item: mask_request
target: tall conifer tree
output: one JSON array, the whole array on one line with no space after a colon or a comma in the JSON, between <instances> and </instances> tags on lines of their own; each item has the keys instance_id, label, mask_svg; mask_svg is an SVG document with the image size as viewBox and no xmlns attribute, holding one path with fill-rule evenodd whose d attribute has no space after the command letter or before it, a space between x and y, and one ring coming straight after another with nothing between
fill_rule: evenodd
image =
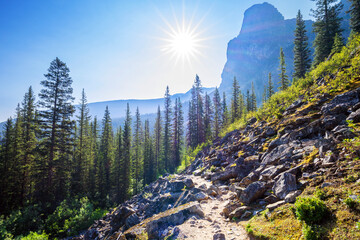
<instances>
[{"instance_id":1,"label":"tall conifer tree","mask_svg":"<svg viewBox=\"0 0 360 240\"><path fill-rule=\"evenodd\" d=\"M296 20L296 26L294 44L294 73L293 75L294 79L297 79L305 77L305 73L307 72L311 65L310 51L308 47L308 41L307 32L305 28L305 22L301 13L299 9L298 14Z\"/></svg>"},{"instance_id":2,"label":"tall conifer tree","mask_svg":"<svg viewBox=\"0 0 360 240\"><path fill-rule=\"evenodd\" d=\"M137 106L135 117L134 134L134 147L133 164L132 168L134 177L133 176L135 183L134 181L133 191L136 196L140 191L142 187L142 182L141 180L143 176L142 171L143 162L142 157L142 127L141 118L139 110Z\"/></svg>"},{"instance_id":3,"label":"tall conifer tree","mask_svg":"<svg viewBox=\"0 0 360 240\"><path fill-rule=\"evenodd\" d=\"M65 160L69 158L69 151L71 151L74 122L71 118L74 112L74 108L72 104L74 99L72 96L73 90L71 86L72 80L69 74L69 68L59 59L57 58L51 62L48 72L45 76L46 80L40 81L43 88L40 92L39 96L40 100L39 103L41 110L39 113L39 126L41 131L42 145L42 149L45 154L43 159L44 161L39 165L42 178L39 180L37 188L37 198L43 202L51 202L53 208L56 201L60 201L67 196L59 194L65 194L67 186L63 180L69 169L64 169L70 165Z\"/></svg>"},{"instance_id":4,"label":"tall conifer tree","mask_svg":"<svg viewBox=\"0 0 360 240\"><path fill-rule=\"evenodd\" d=\"M216 87L213 99L214 107L214 137L216 138L219 136L222 124L222 112L221 99L218 88Z\"/></svg>"},{"instance_id":5,"label":"tall conifer tree","mask_svg":"<svg viewBox=\"0 0 360 240\"><path fill-rule=\"evenodd\" d=\"M164 147L164 156L163 154L164 160L164 167L166 171L170 171L171 151L171 117L172 113L171 106L171 97L168 85L165 92L164 101L164 137L163 141Z\"/></svg>"},{"instance_id":6,"label":"tall conifer tree","mask_svg":"<svg viewBox=\"0 0 360 240\"><path fill-rule=\"evenodd\" d=\"M239 114L239 96L240 92L238 82L235 76L234 78L232 88L231 108L231 121L232 123L240 117Z\"/></svg>"},{"instance_id":7,"label":"tall conifer tree","mask_svg":"<svg viewBox=\"0 0 360 240\"><path fill-rule=\"evenodd\" d=\"M311 0L316 2L316 9L311 11L316 20L313 26L314 31L316 35L314 43L315 50L314 55L314 66L318 65L319 63L323 61L328 57L331 52L333 46L335 35L337 34L341 35L342 32L341 27L341 20L342 20L339 16L340 11L343 7L342 3L337 0Z\"/></svg>"},{"instance_id":8,"label":"tall conifer tree","mask_svg":"<svg viewBox=\"0 0 360 240\"><path fill-rule=\"evenodd\" d=\"M112 124L110 114L110 112L107 105L106 107L102 123L102 132L99 152L100 150L99 165L99 183L98 187L101 199L104 201L106 198L107 193L108 195L108 190L111 189L110 180L110 171L114 156L113 135Z\"/></svg>"},{"instance_id":9,"label":"tall conifer tree","mask_svg":"<svg viewBox=\"0 0 360 240\"><path fill-rule=\"evenodd\" d=\"M157 114L154 129L154 154L154 173L155 175L158 174L162 173L162 169L160 169L161 165L161 161L162 157L161 155L162 149L162 122L161 115L160 106L158 106Z\"/></svg>"},{"instance_id":10,"label":"tall conifer tree","mask_svg":"<svg viewBox=\"0 0 360 240\"><path fill-rule=\"evenodd\" d=\"M285 90L287 89L289 85L289 81L288 77L286 73L286 69L285 56L283 50L283 48L280 48L280 55L279 59L280 61L279 72L280 70L279 79L279 89L281 90Z\"/></svg>"},{"instance_id":11,"label":"tall conifer tree","mask_svg":"<svg viewBox=\"0 0 360 240\"><path fill-rule=\"evenodd\" d=\"M182 142L183 130L183 120L184 122L183 116L182 105L180 99L181 98L176 98L174 108L173 129L173 137L172 141L173 157L173 170L174 172L175 168L179 166L181 162L181 149L183 141Z\"/></svg>"},{"instance_id":12,"label":"tall conifer tree","mask_svg":"<svg viewBox=\"0 0 360 240\"><path fill-rule=\"evenodd\" d=\"M269 100L275 92L274 93L274 88L272 80L272 76L270 72L269 75L268 82L267 97Z\"/></svg>"},{"instance_id":13,"label":"tall conifer tree","mask_svg":"<svg viewBox=\"0 0 360 240\"><path fill-rule=\"evenodd\" d=\"M126 116L124 125L123 136L123 148L122 159L121 166L122 164L121 179L121 192L122 194L120 198L120 202L123 202L129 198L130 194L130 187L131 187L130 183L131 175L130 177L131 171L131 141L132 143L131 137L132 133L131 126L131 115L130 111L129 102L127 105Z\"/></svg>"},{"instance_id":14,"label":"tall conifer tree","mask_svg":"<svg viewBox=\"0 0 360 240\"><path fill-rule=\"evenodd\" d=\"M205 136L205 140L206 142L212 140L212 133L213 117L213 113L211 101L210 97L206 92L205 97L205 105L204 120Z\"/></svg>"},{"instance_id":15,"label":"tall conifer tree","mask_svg":"<svg viewBox=\"0 0 360 240\"><path fill-rule=\"evenodd\" d=\"M359 33L360 33L360 1L358 0L348 0L352 3L350 8L351 20L350 18L351 24L351 28L354 32Z\"/></svg>"}]
</instances>

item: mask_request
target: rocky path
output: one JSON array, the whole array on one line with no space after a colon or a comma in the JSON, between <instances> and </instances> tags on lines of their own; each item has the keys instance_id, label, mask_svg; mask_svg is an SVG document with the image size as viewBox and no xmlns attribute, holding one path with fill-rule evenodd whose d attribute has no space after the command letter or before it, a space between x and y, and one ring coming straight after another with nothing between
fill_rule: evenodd
<instances>
[{"instance_id":1,"label":"rocky path","mask_svg":"<svg viewBox=\"0 0 360 240\"><path fill-rule=\"evenodd\" d=\"M238 240L242 240L249 239L246 233L244 228L235 222L231 222L227 220L221 215L222 211L227 203L232 194L230 191L223 189L221 194L216 197L210 196L207 200L203 200L199 203L205 215L204 219L200 219L193 217L189 219L181 225L178 226L180 232L177 239L191 239L204 240L215 239ZM207 189L211 187L211 182L204 179L198 176L190 176L194 183L196 188L202 188L202 186L206 186Z\"/></svg>"}]
</instances>

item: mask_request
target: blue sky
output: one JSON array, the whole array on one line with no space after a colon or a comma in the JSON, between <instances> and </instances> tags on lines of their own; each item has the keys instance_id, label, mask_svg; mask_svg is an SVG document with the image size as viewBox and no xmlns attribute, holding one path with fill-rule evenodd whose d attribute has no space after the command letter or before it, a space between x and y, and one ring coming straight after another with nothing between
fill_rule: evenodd
<instances>
[{"instance_id":1,"label":"blue sky","mask_svg":"<svg viewBox=\"0 0 360 240\"><path fill-rule=\"evenodd\" d=\"M89 102L135 98L141 99L162 97L168 84L172 93L184 92L191 88L196 72L201 77L204 86L218 86L221 80L220 76L226 60L226 49L228 41L236 36L240 32L244 11L252 5L264 1L242 0L138 0L134 1L112 0L0 0L0 121L6 120L9 116L13 116L17 103L21 102L25 92L31 84L36 94L41 89L40 83L51 62L56 56L68 64L74 81L73 86L77 104L82 88L85 88ZM165 44L164 39L169 38L165 31L176 25L176 20L183 20L188 24L192 18L193 26L198 25L197 32L203 40L199 49L201 54L184 64L175 61L169 54L165 54L162 50ZM294 18L299 8L306 19L310 19L309 13L314 4L311 0L268 0L287 18Z\"/></svg>"}]
</instances>

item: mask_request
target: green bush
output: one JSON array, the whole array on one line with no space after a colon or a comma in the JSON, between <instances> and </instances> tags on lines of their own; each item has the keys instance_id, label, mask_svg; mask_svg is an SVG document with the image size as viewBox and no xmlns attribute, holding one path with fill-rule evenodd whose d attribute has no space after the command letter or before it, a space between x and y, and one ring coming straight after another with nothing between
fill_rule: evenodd
<instances>
[{"instance_id":1,"label":"green bush","mask_svg":"<svg viewBox=\"0 0 360 240\"><path fill-rule=\"evenodd\" d=\"M316 188L316 190L314 194L315 196L321 200L325 200L327 196L324 190L320 189L321 188Z\"/></svg>"},{"instance_id":2,"label":"green bush","mask_svg":"<svg viewBox=\"0 0 360 240\"><path fill-rule=\"evenodd\" d=\"M250 223L248 223L245 228L246 232L249 234L253 234L254 232L252 228Z\"/></svg>"},{"instance_id":3,"label":"green bush","mask_svg":"<svg viewBox=\"0 0 360 240\"><path fill-rule=\"evenodd\" d=\"M30 232L27 236L23 237L20 237L21 240L46 240L50 237L44 232L41 233L41 234L34 232Z\"/></svg>"},{"instance_id":4,"label":"green bush","mask_svg":"<svg viewBox=\"0 0 360 240\"><path fill-rule=\"evenodd\" d=\"M350 197L347 197L344 201L345 204L351 209L355 209L357 206L358 202Z\"/></svg>"},{"instance_id":5,"label":"green bush","mask_svg":"<svg viewBox=\"0 0 360 240\"><path fill-rule=\"evenodd\" d=\"M307 224L310 225L321 222L328 213L327 207L323 201L317 198L310 197L306 197L304 198L298 198L295 204L296 211L296 215L299 220L303 221Z\"/></svg>"},{"instance_id":6,"label":"green bush","mask_svg":"<svg viewBox=\"0 0 360 240\"><path fill-rule=\"evenodd\" d=\"M60 237L72 236L77 234L81 230L85 229L91 225L95 220L101 218L107 211L99 209L94 210L93 204L89 201L87 197L85 197L79 200L64 200L56 209L53 214L49 215L46 221L46 232L50 234L51 237L55 236Z\"/></svg>"},{"instance_id":7,"label":"green bush","mask_svg":"<svg viewBox=\"0 0 360 240\"><path fill-rule=\"evenodd\" d=\"M42 226L43 222L41 219L40 214L41 210L39 206L37 205L31 205L19 210L13 211L7 218L2 220L0 224L8 233L10 233L15 236L22 235L26 235L31 231L36 231Z\"/></svg>"},{"instance_id":8,"label":"green bush","mask_svg":"<svg viewBox=\"0 0 360 240\"><path fill-rule=\"evenodd\" d=\"M309 226L311 225L304 224L302 230L303 236L305 240L316 240L321 239L324 234L324 232L321 226L315 225Z\"/></svg>"},{"instance_id":9,"label":"green bush","mask_svg":"<svg viewBox=\"0 0 360 240\"><path fill-rule=\"evenodd\" d=\"M13 235L9 232L7 231L6 227L6 223L2 215L0 218L0 239L8 240L13 239Z\"/></svg>"}]
</instances>

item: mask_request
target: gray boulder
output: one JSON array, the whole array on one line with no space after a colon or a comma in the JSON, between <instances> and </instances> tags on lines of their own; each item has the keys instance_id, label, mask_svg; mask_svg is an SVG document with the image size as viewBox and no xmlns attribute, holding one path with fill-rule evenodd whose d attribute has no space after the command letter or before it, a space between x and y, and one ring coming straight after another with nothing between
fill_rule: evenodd
<instances>
[{"instance_id":1,"label":"gray boulder","mask_svg":"<svg viewBox=\"0 0 360 240\"><path fill-rule=\"evenodd\" d=\"M277 197L281 199L285 199L286 195L291 192L297 190L296 177L296 176L290 173L286 172L281 174L280 174L272 189L274 193Z\"/></svg>"},{"instance_id":2,"label":"gray boulder","mask_svg":"<svg viewBox=\"0 0 360 240\"><path fill-rule=\"evenodd\" d=\"M266 165L275 163L280 160L288 158L291 158L293 150L293 148L286 144L282 144L270 152L264 155L261 160L261 164Z\"/></svg>"},{"instance_id":3,"label":"gray boulder","mask_svg":"<svg viewBox=\"0 0 360 240\"><path fill-rule=\"evenodd\" d=\"M146 226L146 230L149 239L159 239L162 232L170 226L175 226L179 225L183 223L192 216L197 216L201 218L204 218L204 213L201 209L200 205L197 203L195 204L191 204L187 206L181 206L176 209L171 209L163 213L159 216L148 222Z\"/></svg>"},{"instance_id":4,"label":"gray boulder","mask_svg":"<svg viewBox=\"0 0 360 240\"><path fill-rule=\"evenodd\" d=\"M349 120L355 122L353 123L357 123L360 122L360 109L356 110L356 111L351 113L347 118L346 120Z\"/></svg>"},{"instance_id":5,"label":"gray boulder","mask_svg":"<svg viewBox=\"0 0 360 240\"><path fill-rule=\"evenodd\" d=\"M222 233L217 233L213 235L213 240L225 240L225 235Z\"/></svg>"},{"instance_id":6,"label":"gray boulder","mask_svg":"<svg viewBox=\"0 0 360 240\"><path fill-rule=\"evenodd\" d=\"M249 204L261 197L265 192L266 190L266 183L261 181L256 181L258 182L251 183L247 188L242 191L238 193L239 199L242 202L246 204Z\"/></svg>"},{"instance_id":7,"label":"gray boulder","mask_svg":"<svg viewBox=\"0 0 360 240\"><path fill-rule=\"evenodd\" d=\"M229 217L230 219L235 218L241 218L241 217L245 212L250 210L251 208L247 206L242 206L232 211L229 215Z\"/></svg>"}]
</instances>

